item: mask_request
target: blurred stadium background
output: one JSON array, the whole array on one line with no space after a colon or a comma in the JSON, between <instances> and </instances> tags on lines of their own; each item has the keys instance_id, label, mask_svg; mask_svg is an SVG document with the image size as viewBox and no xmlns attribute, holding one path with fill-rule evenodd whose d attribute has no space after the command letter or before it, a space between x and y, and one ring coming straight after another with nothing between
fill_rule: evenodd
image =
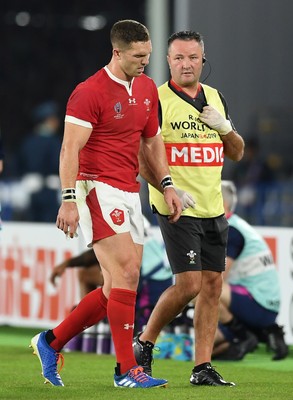
<instances>
[{"instance_id":1,"label":"blurred stadium background","mask_svg":"<svg viewBox=\"0 0 293 400\"><path fill-rule=\"evenodd\" d=\"M113 0L109 2L100 0L43 1L29 0L2 0L0 18L0 126L5 156L4 170L0 177L0 199L3 223L7 223L6 235L10 236L6 245L1 269L13 271L18 262L16 251L12 257L15 227L12 223L54 223L60 201L58 171L56 164L46 168L58 153L55 140L55 152L48 161L43 157L39 144L24 146L25 142L47 117L55 116L59 122L54 125L55 138L62 139L62 128L66 103L69 95L77 83L85 79L107 63L111 55L109 36L110 28L116 20L128 18L136 19L149 26L153 44L153 52L147 72L159 85L168 79L166 56L167 37L175 31L189 29L201 32L205 40L207 62L202 77L206 83L217 88L224 93L235 126L246 141L246 154L243 160L236 164L226 161L222 178L234 180L238 189L239 197L237 212L249 222L257 226L284 228L286 233L277 232L277 238L287 234L288 242L278 251L285 256L286 270L285 281L292 282L293 258L292 232L293 214L293 172L292 149L293 106L291 101L293 60L291 22L293 11L293 0L220 0ZM67 242L64 250L53 256L47 254L35 257L34 265L40 262L51 267L71 250ZM44 232L36 239L36 232L32 229L32 236L36 242L49 242L55 233L49 234L47 238ZM147 202L147 190L143 183L142 196L145 213L152 219ZM25 161L25 154L29 161L43 161L43 170L36 170ZM59 236L50 245L60 246ZM30 235L26 235L25 240L28 250ZM31 259L23 257L26 267ZM291 289L287 294L289 308ZM271 230L264 232L269 238ZM72 252L79 250L74 244ZM19 246L24 237L19 237ZM9 264L14 258L14 267Z\"/></svg>"},{"instance_id":2,"label":"blurred stadium background","mask_svg":"<svg viewBox=\"0 0 293 400\"><path fill-rule=\"evenodd\" d=\"M32 132L35 123L34 114L36 107L44 102L53 101L58 105L58 116L61 122L57 133L62 136L62 123L67 99L74 86L104 65L110 58L109 29L116 20L126 18L138 19L150 28L154 48L148 72L159 85L169 77L165 58L167 36L176 30L189 29L199 31L205 36L206 56L210 63L205 66L204 78L208 75L206 83L216 86L226 97L235 126L248 142L248 148L253 147L254 154L253 161L247 158L238 164L226 163L223 178L234 179L240 191L239 211L250 222L260 225L291 226L293 221L292 150L292 133L293 117L291 100L293 56L292 50L291 19L293 4L290 0L275 1L271 0L235 0L159 0L124 1L78 0L68 1L2 0L1 5L0 23L1 47L0 80L0 126L5 148L5 168L1 177L0 196L2 204L2 216L4 220L31 220L28 210L31 194L26 195L26 184L21 185L22 193L13 186L23 175L22 165L17 158L21 143ZM28 191L34 190L34 183L28 180Z\"/></svg>"}]
</instances>

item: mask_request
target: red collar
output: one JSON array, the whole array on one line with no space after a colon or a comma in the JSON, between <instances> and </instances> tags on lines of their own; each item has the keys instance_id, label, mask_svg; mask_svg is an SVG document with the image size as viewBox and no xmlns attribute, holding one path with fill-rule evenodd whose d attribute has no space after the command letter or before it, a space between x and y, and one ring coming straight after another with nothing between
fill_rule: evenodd
<instances>
[{"instance_id":1,"label":"red collar","mask_svg":"<svg viewBox=\"0 0 293 400\"><path fill-rule=\"evenodd\" d=\"M180 86L175 83L173 79L171 79L170 82L171 86L173 86L177 91L185 93L186 95L192 98L189 94L184 91L185 90L180 87ZM201 93L202 87L200 83L198 83L197 91L195 96L194 97L195 99L198 95L200 91Z\"/></svg>"}]
</instances>

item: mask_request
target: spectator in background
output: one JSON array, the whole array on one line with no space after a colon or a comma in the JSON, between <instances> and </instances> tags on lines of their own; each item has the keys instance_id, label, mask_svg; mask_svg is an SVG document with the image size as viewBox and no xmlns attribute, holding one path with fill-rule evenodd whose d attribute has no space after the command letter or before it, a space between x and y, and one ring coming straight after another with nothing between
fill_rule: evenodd
<instances>
[{"instance_id":1,"label":"spectator in background","mask_svg":"<svg viewBox=\"0 0 293 400\"><path fill-rule=\"evenodd\" d=\"M33 110L32 117L34 124L33 132L25 138L20 148L18 156L18 164L19 174L22 178L24 185L30 193L30 205L24 217L25 220L40 222L55 222L60 203L58 196L60 185L59 176L59 158L61 146L61 139L59 132L60 120L58 114L58 105L53 101L47 101L39 105Z\"/></svg>"},{"instance_id":2,"label":"spectator in background","mask_svg":"<svg viewBox=\"0 0 293 400\"><path fill-rule=\"evenodd\" d=\"M0 174L2 173L3 169L4 162L3 161L4 157L3 146L1 134L0 132Z\"/></svg>"},{"instance_id":3,"label":"spectator in background","mask_svg":"<svg viewBox=\"0 0 293 400\"><path fill-rule=\"evenodd\" d=\"M3 170L4 162L4 156L2 140L1 133L0 134L0 176ZM1 211L1 202L0 205L0 231L2 228Z\"/></svg>"},{"instance_id":4,"label":"spectator in background","mask_svg":"<svg viewBox=\"0 0 293 400\"><path fill-rule=\"evenodd\" d=\"M271 167L267 161L263 159L260 153L260 147L258 139L253 137L246 141L243 159L235 166L231 177L238 189L238 204L241 211L241 215L244 215L248 222L258 224L264 224L263 208L266 201L267 193L269 188L275 181L275 171ZM257 217L257 221L253 219Z\"/></svg>"},{"instance_id":5,"label":"spectator in background","mask_svg":"<svg viewBox=\"0 0 293 400\"><path fill-rule=\"evenodd\" d=\"M229 231L227 249L227 261L222 294L220 300L220 324L216 336L213 355L213 359L232 360L241 360L245 354L255 349L258 342L256 335L267 343L269 349L274 352L273 361L285 358L288 353L288 347L285 342L282 327L278 326L276 322L280 306L280 291L278 275L271 251L265 241L252 226L234 213L237 202L237 194L235 184L231 181L222 181L222 189L225 213L229 223Z\"/></svg>"},{"instance_id":6,"label":"spectator in background","mask_svg":"<svg viewBox=\"0 0 293 400\"><path fill-rule=\"evenodd\" d=\"M93 248L85 251L79 255L65 260L56 266L54 268L50 276L50 281L56 288L57 284L56 279L63 275L67 268L73 268L78 267L78 279L79 283L80 299L81 299L87 294L98 287L103 285L103 276L101 270L100 265L94 253Z\"/></svg>"},{"instance_id":7,"label":"spectator in background","mask_svg":"<svg viewBox=\"0 0 293 400\"><path fill-rule=\"evenodd\" d=\"M259 142L257 138L253 137L254 138L247 139L245 143L245 150L243 158L235 167L234 178L235 184L241 187L247 185L254 185L260 182L270 182L273 178L271 169L267 163L260 155L260 147Z\"/></svg>"}]
</instances>

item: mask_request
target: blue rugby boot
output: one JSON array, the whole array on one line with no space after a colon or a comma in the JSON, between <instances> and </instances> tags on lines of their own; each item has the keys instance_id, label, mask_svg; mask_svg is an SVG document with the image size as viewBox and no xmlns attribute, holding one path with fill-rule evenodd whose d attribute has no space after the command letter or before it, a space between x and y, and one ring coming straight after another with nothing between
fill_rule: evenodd
<instances>
[{"instance_id":1,"label":"blue rugby boot","mask_svg":"<svg viewBox=\"0 0 293 400\"><path fill-rule=\"evenodd\" d=\"M60 376L59 373L63 366L64 362L63 355L57 352L51 347L50 347L45 338L46 332L45 331L38 334L31 339L30 347L32 347L34 351L33 354L37 355L40 361L42 368L42 374L45 379L45 383L49 383L55 386L64 386L64 385ZM61 363L60 369L58 372L57 365L60 361Z\"/></svg>"},{"instance_id":2,"label":"blue rugby boot","mask_svg":"<svg viewBox=\"0 0 293 400\"><path fill-rule=\"evenodd\" d=\"M167 387L168 381L164 379L157 379L150 376L143 372L144 371L143 367L139 366L135 366L123 375L119 375L119 367L115 368L114 381L114 386L122 388L152 388Z\"/></svg>"}]
</instances>

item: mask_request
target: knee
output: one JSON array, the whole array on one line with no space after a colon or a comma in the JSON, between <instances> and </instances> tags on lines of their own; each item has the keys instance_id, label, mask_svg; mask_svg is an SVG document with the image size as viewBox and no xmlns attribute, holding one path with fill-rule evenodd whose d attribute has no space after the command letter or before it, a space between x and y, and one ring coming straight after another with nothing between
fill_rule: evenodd
<instances>
[{"instance_id":1,"label":"knee","mask_svg":"<svg viewBox=\"0 0 293 400\"><path fill-rule=\"evenodd\" d=\"M189 280L191 281L186 281L184 285L182 283L180 284L176 284L177 286L177 290L178 296L182 299L182 303L187 304L197 297L198 294L201 288L201 285L199 280Z\"/></svg>"},{"instance_id":2,"label":"knee","mask_svg":"<svg viewBox=\"0 0 293 400\"><path fill-rule=\"evenodd\" d=\"M207 298L219 300L222 292L222 287L223 283L222 274L218 272L213 272L209 271L209 272L205 274L204 272L203 276L202 285L202 290L205 294Z\"/></svg>"},{"instance_id":3,"label":"knee","mask_svg":"<svg viewBox=\"0 0 293 400\"><path fill-rule=\"evenodd\" d=\"M139 281L140 271L140 262L135 256L127 261L122 265L121 272L122 276L125 281L126 282L132 286L137 285Z\"/></svg>"}]
</instances>

